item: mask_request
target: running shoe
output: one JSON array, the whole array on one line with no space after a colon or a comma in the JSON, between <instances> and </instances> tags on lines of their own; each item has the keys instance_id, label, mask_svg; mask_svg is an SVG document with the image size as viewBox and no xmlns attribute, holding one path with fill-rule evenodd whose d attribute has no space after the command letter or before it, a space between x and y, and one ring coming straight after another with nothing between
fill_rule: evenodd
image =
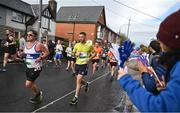
<instances>
[{"instance_id":1,"label":"running shoe","mask_svg":"<svg viewBox=\"0 0 180 113\"><path fill-rule=\"evenodd\" d=\"M87 82L85 86L85 92L88 92L89 90L89 83Z\"/></svg>"},{"instance_id":2,"label":"running shoe","mask_svg":"<svg viewBox=\"0 0 180 113\"><path fill-rule=\"evenodd\" d=\"M1 70L2 72L6 72L8 70L6 68L2 68Z\"/></svg>"},{"instance_id":3,"label":"running shoe","mask_svg":"<svg viewBox=\"0 0 180 113\"><path fill-rule=\"evenodd\" d=\"M113 75L112 77L111 75L110 81L112 82L114 79Z\"/></svg>"},{"instance_id":4,"label":"running shoe","mask_svg":"<svg viewBox=\"0 0 180 113\"><path fill-rule=\"evenodd\" d=\"M42 101L42 91L39 92L39 93L34 96L35 97L30 98L30 102L34 104L34 103L38 103Z\"/></svg>"},{"instance_id":5,"label":"running shoe","mask_svg":"<svg viewBox=\"0 0 180 113\"><path fill-rule=\"evenodd\" d=\"M74 105L78 103L78 99L79 98L75 97L69 102L69 104Z\"/></svg>"}]
</instances>

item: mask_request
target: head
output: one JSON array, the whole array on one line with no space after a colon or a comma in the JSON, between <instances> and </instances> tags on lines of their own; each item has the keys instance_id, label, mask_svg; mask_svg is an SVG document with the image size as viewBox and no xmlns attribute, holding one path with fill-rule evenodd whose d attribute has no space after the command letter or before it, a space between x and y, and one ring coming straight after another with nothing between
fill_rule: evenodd
<instances>
[{"instance_id":1,"label":"head","mask_svg":"<svg viewBox=\"0 0 180 113\"><path fill-rule=\"evenodd\" d=\"M148 47L147 46L143 46L140 50L140 52L141 54L146 53L148 53Z\"/></svg>"},{"instance_id":2,"label":"head","mask_svg":"<svg viewBox=\"0 0 180 113\"><path fill-rule=\"evenodd\" d=\"M151 41L149 45L149 49L150 53L157 53L161 52L161 50L160 43L156 40L152 40L154 41Z\"/></svg>"},{"instance_id":3,"label":"head","mask_svg":"<svg viewBox=\"0 0 180 113\"><path fill-rule=\"evenodd\" d=\"M29 30L27 33L27 40L28 42L32 42L37 40L37 35L38 35L36 31L34 30Z\"/></svg>"},{"instance_id":4,"label":"head","mask_svg":"<svg viewBox=\"0 0 180 113\"><path fill-rule=\"evenodd\" d=\"M57 44L61 44L61 40L59 40L58 39Z\"/></svg>"},{"instance_id":5,"label":"head","mask_svg":"<svg viewBox=\"0 0 180 113\"><path fill-rule=\"evenodd\" d=\"M24 38L25 36L25 34L22 34L20 38Z\"/></svg>"},{"instance_id":6,"label":"head","mask_svg":"<svg viewBox=\"0 0 180 113\"><path fill-rule=\"evenodd\" d=\"M96 40L94 47L99 47L100 46L100 42L97 42Z\"/></svg>"},{"instance_id":7,"label":"head","mask_svg":"<svg viewBox=\"0 0 180 113\"><path fill-rule=\"evenodd\" d=\"M12 35L13 33L13 29L7 29L6 32L7 37L8 35Z\"/></svg>"},{"instance_id":8,"label":"head","mask_svg":"<svg viewBox=\"0 0 180 113\"><path fill-rule=\"evenodd\" d=\"M86 33L85 32L81 32L79 35L79 39L80 43L85 43L86 37Z\"/></svg>"},{"instance_id":9,"label":"head","mask_svg":"<svg viewBox=\"0 0 180 113\"><path fill-rule=\"evenodd\" d=\"M43 40L42 43L45 44L46 44L46 40Z\"/></svg>"},{"instance_id":10,"label":"head","mask_svg":"<svg viewBox=\"0 0 180 113\"><path fill-rule=\"evenodd\" d=\"M160 25L159 30L157 34L157 38L160 42L160 44L162 48L163 51L166 52L174 50L180 50L180 10L176 11L178 12L175 12L167 17Z\"/></svg>"}]
</instances>

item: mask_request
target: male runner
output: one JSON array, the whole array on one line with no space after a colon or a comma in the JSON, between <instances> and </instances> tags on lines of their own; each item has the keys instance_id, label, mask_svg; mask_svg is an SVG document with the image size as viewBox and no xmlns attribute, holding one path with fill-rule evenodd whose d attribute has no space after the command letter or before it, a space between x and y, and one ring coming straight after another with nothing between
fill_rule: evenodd
<instances>
[{"instance_id":1,"label":"male runner","mask_svg":"<svg viewBox=\"0 0 180 113\"><path fill-rule=\"evenodd\" d=\"M98 68L98 64L103 52L103 50L100 46L100 43L99 42L95 42L94 49L95 55L96 53L95 57L93 57L92 61L93 67L93 69L92 78L95 72Z\"/></svg>"},{"instance_id":2,"label":"male runner","mask_svg":"<svg viewBox=\"0 0 180 113\"><path fill-rule=\"evenodd\" d=\"M25 56L25 60L27 68L26 69L26 75L27 79L26 80L26 84L25 84L27 88L31 89L34 95L34 97L32 98L30 98L30 102L33 103L37 103L41 101L42 99L42 90L41 92L35 83L35 81L40 74L40 73L42 70L42 60L46 58L48 56L49 52L47 48L41 43L37 41L37 32L33 30L29 30L27 34L27 42L24 50Z\"/></svg>"},{"instance_id":3,"label":"male runner","mask_svg":"<svg viewBox=\"0 0 180 113\"><path fill-rule=\"evenodd\" d=\"M109 49L108 53L108 57L111 69L111 76L110 81L112 82L113 81L115 76L116 76L116 72L114 71L116 71L117 61L115 57L111 51Z\"/></svg>"},{"instance_id":4,"label":"male runner","mask_svg":"<svg viewBox=\"0 0 180 113\"><path fill-rule=\"evenodd\" d=\"M78 103L78 97L80 92L81 86L81 84L85 85L85 92L89 91L88 90L88 85L89 85L83 78L86 74L87 76L87 72L88 68L87 65L89 61L94 55L91 56L91 54L93 51L93 47L87 44L86 43L86 34L85 32L81 32L79 35L79 43L76 43L75 48L74 46L73 53L75 54L76 58L76 63L75 67L76 75L76 90L74 98L70 101L70 105L71 104L73 105Z\"/></svg>"}]
</instances>

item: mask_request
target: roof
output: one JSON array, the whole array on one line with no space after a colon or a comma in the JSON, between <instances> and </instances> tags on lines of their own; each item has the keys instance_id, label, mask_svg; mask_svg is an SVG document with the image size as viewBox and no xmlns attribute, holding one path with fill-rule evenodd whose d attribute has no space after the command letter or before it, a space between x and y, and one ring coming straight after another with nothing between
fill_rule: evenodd
<instances>
[{"instance_id":1,"label":"roof","mask_svg":"<svg viewBox=\"0 0 180 113\"><path fill-rule=\"evenodd\" d=\"M58 12L57 14L56 21L59 22L86 22L90 23L88 22L96 23L98 20L104 8L104 6L73 6L71 7L61 7Z\"/></svg>"},{"instance_id":2,"label":"roof","mask_svg":"<svg viewBox=\"0 0 180 113\"><path fill-rule=\"evenodd\" d=\"M39 15L39 4L33 4L31 5L34 11L36 17L37 16ZM48 6L48 4L43 4L42 7L42 13Z\"/></svg>"},{"instance_id":3,"label":"roof","mask_svg":"<svg viewBox=\"0 0 180 113\"><path fill-rule=\"evenodd\" d=\"M31 16L34 16L33 13L32 9L30 4L27 3L20 0L0 0L0 5L4 6L17 11L22 12Z\"/></svg>"}]
</instances>

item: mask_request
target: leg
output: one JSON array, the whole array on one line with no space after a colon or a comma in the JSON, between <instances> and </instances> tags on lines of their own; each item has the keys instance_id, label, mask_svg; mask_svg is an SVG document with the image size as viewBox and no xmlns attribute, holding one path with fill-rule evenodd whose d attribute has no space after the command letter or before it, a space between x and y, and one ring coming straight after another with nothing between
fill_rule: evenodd
<instances>
[{"instance_id":1,"label":"leg","mask_svg":"<svg viewBox=\"0 0 180 113\"><path fill-rule=\"evenodd\" d=\"M75 65L74 61L71 61L71 68L73 72L74 74L75 72Z\"/></svg>"},{"instance_id":2,"label":"leg","mask_svg":"<svg viewBox=\"0 0 180 113\"><path fill-rule=\"evenodd\" d=\"M97 63L95 62L93 65L93 71L92 75L94 75L95 72L97 67Z\"/></svg>"},{"instance_id":3,"label":"leg","mask_svg":"<svg viewBox=\"0 0 180 113\"><path fill-rule=\"evenodd\" d=\"M83 79L83 75L78 74L76 78L76 90L75 97L78 97L80 92L82 79Z\"/></svg>"},{"instance_id":4,"label":"leg","mask_svg":"<svg viewBox=\"0 0 180 113\"><path fill-rule=\"evenodd\" d=\"M115 70L115 66L112 66L111 71L111 76L114 76Z\"/></svg>"},{"instance_id":5,"label":"leg","mask_svg":"<svg viewBox=\"0 0 180 113\"><path fill-rule=\"evenodd\" d=\"M8 61L8 58L10 54L8 53L4 53L3 65L3 69L5 69Z\"/></svg>"},{"instance_id":6,"label":"leg","mask_svg":"<svg viewBox=\"0 0 180 113\"><path fill-rule=\"evenodd\" d=\"M31 89L34 95L38 94L40 91L36 84L32 81L26 80L26 88L27 88Z\"/></svg>"},{"instance_id":7,"label":"leg","mask_svg":"<svg viewBox=\"0 0 180 113\"><path fill-rule=\"evenodd\" d=\"M58 65L57 59L54 59L54 61L56 65L57 67Z\"/></svg>"},{"instance_id":8,"label":"leg","mask_svg":"<svg viewBox=\"0 0 180 113\"><path fill-rule=\"evenodd\" d=\"M68 64L66 68L67 72L71 64L70 60L68 60Z\"/></svg>"}]
</instances>

